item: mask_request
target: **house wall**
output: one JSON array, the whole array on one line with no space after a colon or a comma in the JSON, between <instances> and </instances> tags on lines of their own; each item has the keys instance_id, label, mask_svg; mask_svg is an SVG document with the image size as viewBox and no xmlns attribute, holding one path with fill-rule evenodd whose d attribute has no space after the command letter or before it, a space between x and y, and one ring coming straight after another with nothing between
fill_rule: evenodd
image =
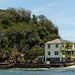
<instances>
[{"instance_id":1,"label":"house wall","mask_svg":"<svg viewBox=\"0 0 75 75\"><path fill-rule=\"evenodd\" d=\"M62 60L62 58L63 56L61 52L62 44L57 44L59 45L57 49L56 46L56 44L50 44L50 48L48 48L48 43L45 43L45 60L46 62L49 57L51 61L52 59L56 60L59 60L59 58L61 62ZM72 50L75 50L75 45L73 43ZM59 54L57 55L53 54L56 52L54 51L58 51ZM48 51L50 51L50 55L48 55ZM65 47L65 44L64 45ZM74 54L75 56L75 53Z\"/></svg>"},{"instance_id":2,"label":"house wall","mask_svg":"<svg viewBox=\"0 0 75 75\"><path fill-rule=\"evenodd\" d=\"M56 48L56 44L50 44L50 48L48 48L48 44L46 42L45 47L45 61L47 57L48 58L52 58L50 59L55 58L60 58L60 61L62 57L61 50L62 44L58 44L58 48ZM55 55L55 51L58 51L58 55ZM48 55L48 51L50 51L50 55Z\"/></svg>"}]
</instances>

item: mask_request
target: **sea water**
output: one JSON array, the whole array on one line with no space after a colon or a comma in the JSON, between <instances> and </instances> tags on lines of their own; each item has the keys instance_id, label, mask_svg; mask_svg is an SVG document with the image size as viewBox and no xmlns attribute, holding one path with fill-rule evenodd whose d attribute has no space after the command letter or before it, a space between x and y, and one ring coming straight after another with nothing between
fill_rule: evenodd
<instances>
[{"instance_id":1,"label":"sea water","mask_svg":"<svg viewBox=\"0 0 75 75\"><path fill-rule=\"evenodd\" d=\"M0 70L0 75L75 75L75 69L18 69L20 70L16 69L10 69L6 70Z\"/></svg>"}]
</instances>

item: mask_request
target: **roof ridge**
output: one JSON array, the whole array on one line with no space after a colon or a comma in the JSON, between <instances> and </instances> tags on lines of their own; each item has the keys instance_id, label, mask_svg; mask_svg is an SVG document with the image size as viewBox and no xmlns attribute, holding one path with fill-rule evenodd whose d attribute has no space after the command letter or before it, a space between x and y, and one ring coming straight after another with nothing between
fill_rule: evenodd
<instances>
[{"instance_id":1,"label":"roof ridge","mask_svg":"<svg viewBox=\"0 0 75 75\"><path fill-rule=\"evenodd\" d=\"M70 41L62 39L56 39L51 41L45 42L48 43L63 43L70 42ZM73 43L72 41L71 43Z\"/></svg>"}]
</instances>

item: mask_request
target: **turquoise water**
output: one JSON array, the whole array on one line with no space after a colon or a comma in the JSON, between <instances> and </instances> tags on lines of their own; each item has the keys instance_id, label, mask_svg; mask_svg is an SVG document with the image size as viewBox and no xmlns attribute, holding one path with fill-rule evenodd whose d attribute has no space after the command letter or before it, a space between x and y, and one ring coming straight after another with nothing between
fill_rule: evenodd
<instances>
[{"instance_id":1,"label":"turquoise water","mask_svg":"<svg viewBox=\"0 0 75 75\"><path fill-rule=\"evenodd\" d=\"M23 69L24 70L11 69L9 70L0 70L0 75L75 75L75 69L48 69L44 70L46 69L42 70L38 70L32 69L32 71L29 70L27 71Z\"/></svg>"}]
</instances>

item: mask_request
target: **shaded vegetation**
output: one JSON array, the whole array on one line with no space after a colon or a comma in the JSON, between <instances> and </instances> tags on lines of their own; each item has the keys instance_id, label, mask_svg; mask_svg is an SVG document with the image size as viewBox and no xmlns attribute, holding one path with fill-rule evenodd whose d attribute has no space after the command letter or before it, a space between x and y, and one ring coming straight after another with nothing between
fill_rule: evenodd
<instances>
[{"instance_id":1,"label":"shaded vegetation","mask_svg":"<svg viewBox=\"0 0 75 75\"><path fill-rule=\"evenodd\" d=\"M15 55L12 53L16 51L13 50L17 50L17 53L24 54L26 56L33 56L44 55L44 43L51 40L58 38L60 38L59 34L58 33L58 28L49 20L43 15L38 15L40 16L33 15L31 18L31 11L23 9L24 8L18 9L10 8L6 10L0 10L0 52L1 56L0 57L1 61L3 61L11 59L11 54L13 54L12 57L13 57L12 59L15 57L13 56L17 57L17 54ZM16 58L15 60L17 60Z\"/></svg>"},{"instance_id":2,"label":"shaded vegetation","mask_svg":"<svg viewBox=\"0 0 75 75\"><path fill-rule=\"evenodd\" d=\"M72 46L73 46L71 42L66 42L65 46L62 48L61 52L64 56L65 55L66 62L67 61L71 61L72 60L72 56L71 51L68 50L72 50Z\"/></svg>"}]
</instances>

